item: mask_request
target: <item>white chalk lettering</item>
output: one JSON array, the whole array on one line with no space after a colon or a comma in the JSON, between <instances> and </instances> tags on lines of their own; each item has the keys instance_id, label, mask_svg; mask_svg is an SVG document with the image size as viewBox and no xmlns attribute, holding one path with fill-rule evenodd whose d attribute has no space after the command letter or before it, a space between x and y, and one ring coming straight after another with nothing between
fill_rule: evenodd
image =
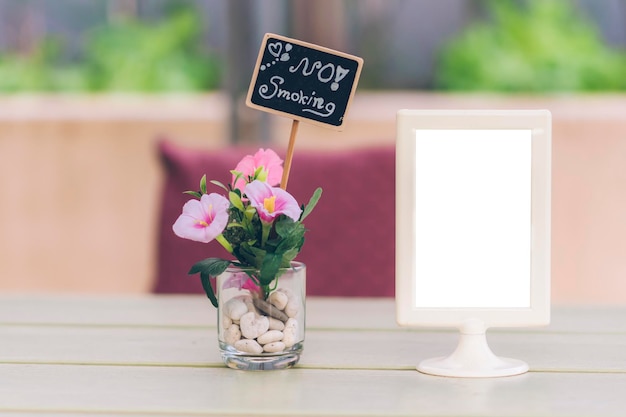
<instances>
[{"instance_id":1,"label":"white chalk lettering","mask_svg":"<svg viewBox=\"0 0 626 417\"><path fill-rule=\"evenodd\" d=\"M280 87L285 81L283 77L277 76L272 76L269 81L270 85L266 84L261 85L258 90L260 96L266 100L270 100L276 98L294 102L299 104L304 107L301 111L311 113L323 117L329 117L334 113L336 106L334 103L325 101L323 97L316 96L316 92L314 91L307 95L302 90L294 91L287 90Z\"/></svg>"},{"instance_id":2,"label":"white chalk lettering","mask_svg":"<svg viewBox=\"0 0 626 417\"><path fill-rule=\"evenodd\" d=\"M289 72L294 73L300 71L305 76L310 76L317 70L316 76L321 83L327 83L333 80L331 87L331 91L337 91L339 88L339 82L351 71L338 65L335 68L335 64L331 63L324 64L320 61L315 61L311 66L308 58L304 56L297 65L289 67Z\"/></svg>"},{"instance_id":3,"label":"white chalk lettering","mask_svg":"<svg viewBox=\"0 0 626 417\"><path fill-rule=\"evenodd\" d=\"M334 75L335 69L334 65L332 63L328 63L321 68L320 69L317 76L319 81L323 83L326 83L332 79ZM330 73L328 77L323 77L323 74L325 70L329 70L331 72Z\"/></svg>"},{"instance_id":4,"label":"white chalk lettering","mask_svg":"<svg viewBox=\"0 0 626 417\"><path fill-rule=\"evenodd\" d=\"M330 102L329 102L322 108L327 112L325 113L319 112L312 109L310 109L306 108L301 111L305 112L309 112L317 115L323 117L328 117L333 114L335 107L336 107L334 103Z\"/></svg>"},{"instance_id":5,"label":"white chalk lettering","mask_svg":"<svg viewBox=\"0 0 626 417\"><path fill-rule=\"evenodd\" d=\"M323 64L319 61L315 61L309 69L309 59L306 57L301 59L297 66L289 66L289 70L292 74L299 70L301 66L303 66L302 71L303 76L309 76L317 69L321 68Z\"/></svg>"}]
</instances>

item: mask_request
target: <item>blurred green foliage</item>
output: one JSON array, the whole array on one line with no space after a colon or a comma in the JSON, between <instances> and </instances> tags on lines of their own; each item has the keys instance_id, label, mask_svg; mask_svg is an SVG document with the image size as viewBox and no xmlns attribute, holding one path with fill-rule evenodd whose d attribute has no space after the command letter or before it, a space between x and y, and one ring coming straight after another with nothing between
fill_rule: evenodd
<instances>
[{"instance_id":1,"label":"blurred green foliage","mask_svg":"<svg viewBox=\"0 0 626 417\"><path fill-rule=\"evenodd\" d=\"M62 62L61 43L58 39L47 38L31 53L25 56L13 54L0 55L0 92L40 91L121 91L152 92L209 90L216 88L219 82L219 66L215 58L202 49L200 17L196 11L187 8L177 10L164 21L153 24L127 19L114 22L95 29L86 35L82 58L76 63Z\"/></svg>"},{"instance_id":2,"label":"blurred green foliage","mask_svg":"<svg viewBox=\"0 0 626 417\"><path fill-rule=\"evenodd\" d=\"M570 2L558 0L539 0L520 2L509 0L498 0L486 3L493 18L490 23L483 22L472 25L459 37L448 43L440 53L437 71L437 87L446 90L471 90L517 92L626 90L626 53L609 48L602 40L596 29L575 12Z\"/></svg>"}]
</instances>

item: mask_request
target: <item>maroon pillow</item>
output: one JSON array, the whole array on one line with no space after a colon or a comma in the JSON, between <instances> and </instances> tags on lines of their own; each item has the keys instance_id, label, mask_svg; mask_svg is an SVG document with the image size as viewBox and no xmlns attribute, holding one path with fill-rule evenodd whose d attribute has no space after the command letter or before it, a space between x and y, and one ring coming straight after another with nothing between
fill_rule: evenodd
<instances>
[{"instance_id":1,"label":"maroon pillow","mask_svg":"<svg viewBox=\"0 0 626 417\"><path fill-rule=\"evenodd\" d=\"M340 151L323 151L295 150L287 189L299 203L306 203L318 185L323 188L322 198L313 212L304 222L308 230L302 252L295 258L307 264L307 294L325 296L394 296L395 279L395 152L393 147ZM256 149L229 148L212 151L186 149L167 141L159 141L159 150L165 172L165 180L159 230L158 263L157 280L154 291L158 293L203 293L198 276L188 276L187 272L195 262L208 257L225 257L228 253L216 242L205 244L179 238L172 232L172 225L180 214L183 205L190 197L181 193L186 190L196 190L202 175L207 174L207 180L216 179L226 184L230 182L230 172L244 155L255 153ZM221 192L218 187L208 184L209 192Z\"/></svg>"}]
</instances>

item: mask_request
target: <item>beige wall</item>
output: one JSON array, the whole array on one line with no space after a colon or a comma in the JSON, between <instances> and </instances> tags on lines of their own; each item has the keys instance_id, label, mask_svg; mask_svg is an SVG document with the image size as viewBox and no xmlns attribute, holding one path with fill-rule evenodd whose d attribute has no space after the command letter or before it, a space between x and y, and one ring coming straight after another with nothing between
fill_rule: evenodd
<instances>
[{"instance_id":1,"label":"beige wall","mask_svg":"<svg viewBox=\"0 0 626 417\"><path fill-rule=\"evenodd\" d=\"M149 289L152 278L161 175L154 146L156 138L161 135L175 136L178 141L205 148L222 146L226 141L224 99L212 97L163 98L93 97L4 98L0 102L0 287L4 290L33 291L143 292Z\"/></svg>"},{"instance_id":2,"label":"beige wall","mask_svg":"<svg viewBox=\"0 0 626 417\"><path fill-rule=\"evenodd\" d=\"M155 229L161 177L153 141L158 135L165 134L182 143L203 148L218 148L226 144L227 131L226 100L220 95L175 97L0 97L0 291L142 292L150 289L155 255ZM331 149L393 143L395 132L395 111L400 108L549 108L553 114L553 298L555 302L626 303L626 96L569 96L535 97L441 95L418 93L357 93L344 131L338 132L301 123L295 151L313 148ZM290 125L290 120L271 116L276 148L286 147Z\"/></svg>"}]
</instances>

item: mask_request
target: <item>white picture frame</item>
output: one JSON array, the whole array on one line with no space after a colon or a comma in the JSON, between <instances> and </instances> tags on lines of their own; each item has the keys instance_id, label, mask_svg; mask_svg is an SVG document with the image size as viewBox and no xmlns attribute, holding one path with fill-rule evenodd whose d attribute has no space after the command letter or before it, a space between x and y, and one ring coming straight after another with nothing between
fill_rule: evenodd
<instances>
[{"instance_id":1,"label":"white picture frame","mask_svg":"<svg viewBox=\"0 0 626 417\"><path fill-rule=\"evenodd\" d=\"M525 372L529 367L521 361L498 358L487 347L485 332L488 327L512 327L546 325L550 319L551 118L548 110L400 110L397 115L396 152L396 314L399 326L458 327L462 335L459 347L451 356L420 364L418 371L449 376L502 376ZM463 275L468 264L470 270L463 282L455 283L451 277ZM482 218L480 227L466 227L474 217ZM462 346L480 346L473 354ZM463 267L455 269L454 261L462 259ZM506 261L494 266L490 264L504 257ZM496 275L505 271L502 281ZM456 246L446 242L464 242ZM491 281L484 277L496 274ZM464 195L456 199L455 193Z\"/></svg>"}]
</instances>

